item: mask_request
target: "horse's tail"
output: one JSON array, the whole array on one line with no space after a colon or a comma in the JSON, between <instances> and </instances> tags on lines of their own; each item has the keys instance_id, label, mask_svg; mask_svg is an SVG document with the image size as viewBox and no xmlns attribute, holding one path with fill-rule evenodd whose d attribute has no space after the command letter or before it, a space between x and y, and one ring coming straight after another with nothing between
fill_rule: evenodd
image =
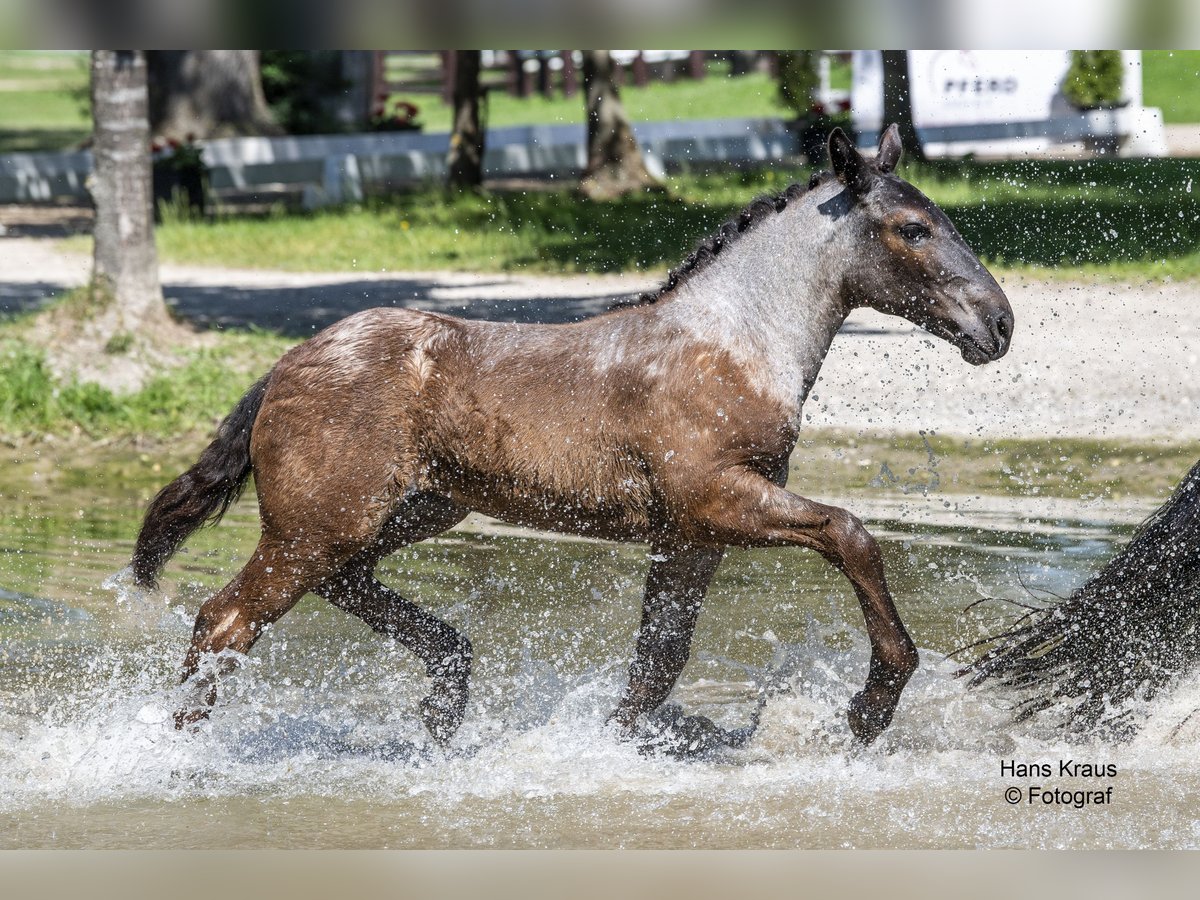
<instances>
[{"instance_id":1,"label":"horse's tail","mask_svg":"<svg viewBox=\"0 0 1200 900\"><path fill-rule=\"evenodd\" d=\"M1080 732L1104 725L1125 730L1130 699L1148 700L1176 677L1200 666L1200 464L1195 463L1168 501L1144 522L1129 541L1101 571L1062 602L1035 612L996 639L994 646L958 674L970 675L972 687L989 679L1018 693L1017 718L1027 718L1053 706L1062 710L1063 723Z\"/></svg>"},{"instance_id":2,"label":"horse's tail","mask_svg":"<svg viewBox=\"0 0 1200 900\"><path fill-rule=\"evenodd\" d=\"M251 472L250 449L251 430L260 409L271 372L253 385L219 426L216 436L192 467L161 490L150 504L136 542L131 565L135 581L139 586L150 588L156 584L158 573L186 538L206 522L215 524L240 494Z\"/></svg>"}]
</instances>

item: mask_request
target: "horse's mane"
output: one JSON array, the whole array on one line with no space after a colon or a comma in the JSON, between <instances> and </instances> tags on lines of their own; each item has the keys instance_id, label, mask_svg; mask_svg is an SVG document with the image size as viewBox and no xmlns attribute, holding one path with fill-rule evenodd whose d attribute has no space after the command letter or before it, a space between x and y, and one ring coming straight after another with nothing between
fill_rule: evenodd
<instances>
[{"instance_id":1,"label":"horse's mane","mask_svg":"<svg viewBox=\"0 0 1200 900\"><path fill-rule=\"evenodd\" d=\"M706 268L731 245L769 216L781 212L793 201L801 197L834 175L831 171L815 172L806 185L794 183L778 194L761 196L755 199L737 215L721 226L717 231L703 239L682 263L670 271L665 281L656 288L617 304L618 307L639 306L656 303Z\"/></svg>"}]
</instances>

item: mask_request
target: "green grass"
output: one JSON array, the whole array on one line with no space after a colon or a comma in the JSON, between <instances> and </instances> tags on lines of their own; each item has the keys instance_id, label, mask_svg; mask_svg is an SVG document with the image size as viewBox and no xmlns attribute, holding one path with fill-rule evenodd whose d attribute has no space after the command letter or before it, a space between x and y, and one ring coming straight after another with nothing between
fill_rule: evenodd
<instances>
[{"instance_id":1,"label":"green grass","mask_svg":"<svg viewBox=\"0 0 1200 900\"><path fill-rule=\"evenodd\" d=\"M791 459L790 487L801 493L850 493L868 488L899 493L916 485L933 485L937 493L1053 497L1079 499L1143 497L1165 498L1200 455L1200 443L1141 443L1134 441L1049 437L1033 439L965 439L954 437L883 433L853 434L830 430L801 431L799 444Z\"/></svg>"},{"instance_id":2,"label":"green grass","mask_svg":"<svg viewBox=\"0 0 1200 900\"><path fill-rule=\"evenodd\" d=\"M182 435L206 436L260 374L268 369L292 341L262 332L241 332L220 336L218 347L189 352L183 365L160 375L135 394L118 395L93 383L61 382L51 374L42 349L22 338L22 322L0 324L0 434L10 442L48 434L91 441L137 438L166 438Z\"/></svg>"},{"instance_id":3,"label":"green grass","mask_svg":"<svg viewBox=\"0 0 1200 900\"><path fill-rule=\"evenodd\" d=\"M1169 51L1143 51L1143 90L1145 106L1162 108L1165 123L1200 123L1200 55L1200 51L1190 50Z\"/></svg>"},{"instance_id":4,"label":"green grass","mask_svg":"<svg viewBox=\"0 0 1200 900\"><path fill-rule=\"evenodd\" d=\"M776 81L765 74L753 73L737 77L728 77L715 64L705 80L679 79L671 83L653 82L644 87L627 85L621 89L621 100L631 120L642 121L744 117L772 117L789 115L787 108L779 101ZM577 124L583 121L583 96L545 98L539 95L523 99L498 91L491 93L488 103L488 123L490 127L526 124ZM443 102L426 99L422 118L428 131L447 131L451 122L451 108Z\"/></svg>"},{"instance_id":5,"label":"green grass","mask_svg":"<svg viewBox=\"0 0 1200 900\"><path fill-rule=\"evenodd\" d=\"M161 258L175 262L318 271L447 269L481 271L574 272L660 271L680 261L693 244L757 195L807 177L807 169L769 168L742 171L681 175L670 180L671 196L643 196L607 203L584 202L567 189L452 196L434 187L341 209L264 217L168 222L157 231ZM1200 276L1200 161L1164 159L932 164L904 172L947 212L969 242L989 264L1001 270L1060 277L1179 278Z\"/></svg>"},{"instance_id":6,"label":"green grass","mask_svg":"<svg viewBox=\"0 0 1200 900\"><path fill-rule=\"evenodd\" d=\"M87 54L39 53L9 50L0 52L0 153L71 149L79 145L92 131L87 97L88 79Z\"/></svg>"},{"instance_id":7,"label":"green grass","mask_svg":"<svg viewBox=\"0 0 1200 900\"><path fill-rule=\"evenodd\" d=\"M27 150L62 150L77 146L91 133L91 124L86 105L79 97L60 91L0 91L0 153Z\"/></svg>"},{"instance_id":8,"label":"green grass","mask_svg":"<svg viewBox=\"0 0 1200 900\"><path fill-rule=\"evenodd\" d=\"M696 80L681 76L670 82L655 80L640 88L628 80L620 89L621 100L632 121L644 121L747 117L790 117L793 113L780 101L776 79L764 73L754 72L735 77L729 76L730 66L727 62L709 61L706 79ZM581 92L567 99L558 91L549 99L538 94L525 98L515 97L497 88L488 93L488 124L492 127L528 124L577 124L583 122L584 100ZM420 119L428 132L449 131L452 122L451 107L434 95L395 95L414 102L423 110ZM848 91L851 77L849 64L835 60L831 68L831 87Z\"/></svg>"},{"instance_id":9,"label":"green grass","mask_svg":"<svg viewBox=\"0 0 1200 900\"><path fill-rule=\"evenodd\" d=\"M7 125L11 122L20 121L22 129L43 130L53 129L70 130L90 129L90 123L87 110L78 98L59 91L24 91L18 92L0 91L0 121Z\"/></svg>"},{"instance_id":10,"label":"green grass","mask_svg":"<svg viewBox=\"0 0 1200 900\"><path fill-rule=\"evenodd\" d=\"M1083 161L1022 161L980 164L965 162L940 163L905 173L946 211L969 242L990 265L1040 274L1071 277L1106 275L1122 278L1183 278L1200 276L1200 159L1100 159Z\"/></svg>"},{"instance_id":11,"label":"green grass","mask_svg":"<svg viewBox=\"0 0 1200 900\"><path fill-rule=\"evenodd\" d=\"M0 81L18 81L68 87L72 89L86 88L88 76L88 53L68 51L40 51L0 50Z\"/></svg>"}]
</instances>

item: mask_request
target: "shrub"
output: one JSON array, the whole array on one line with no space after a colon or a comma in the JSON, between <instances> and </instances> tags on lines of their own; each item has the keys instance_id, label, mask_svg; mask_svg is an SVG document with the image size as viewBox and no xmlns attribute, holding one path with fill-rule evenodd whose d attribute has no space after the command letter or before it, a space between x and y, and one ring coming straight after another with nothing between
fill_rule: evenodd
<instances>
[{"instance_id":1,"label":"shrub","mask_svg":"<svg viewBox=\"0 0 1200 900\"><path fill-rule=\"evenodd\" d=\"M798 119L809 115L813 101L813 92L818 82L815 64L816 52L808 50L795 50L791 51L780 51L778 65L779 95L783 103L794 111Z\"/></svg>"},{"instance_id":2,"label":"shrub","mask_svg":"<svg viewBox=\"0 0 1200 900\"><path fill-rule=\"evenodd\" d=\"M1071 104L1082 110L1114 107L1120 102L1123 83L1123 65L1120 51L1100 50L1073 50L1071 54L1071 63L1063 82L1062 91Z\"/></svg>"},{"instance_id":3,"label":"shrub","mask_svg":"<svg viewBox=\"0 0 1200 900\"><path fill-rule=\"evenodd\" d=\"M339 51L324 51L263 50L261 56L261 71L264 93L275 120L281 124L289 134L314 134L340 132L345 127L330 113L327 100L350 87L341 74Z\"/></svg>"}]
</instances>

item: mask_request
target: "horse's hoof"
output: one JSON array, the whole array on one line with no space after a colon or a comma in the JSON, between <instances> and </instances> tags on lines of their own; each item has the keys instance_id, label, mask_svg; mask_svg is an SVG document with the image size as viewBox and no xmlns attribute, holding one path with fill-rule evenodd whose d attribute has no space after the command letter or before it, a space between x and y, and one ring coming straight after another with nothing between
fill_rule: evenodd
<instances>
[{"instance_id":1,"label":"horse's hoof","mask_svg":"<svg viewBox=\"0 0 1200 900\"><path fill-rule=\"evenodd\" d=\"M754 727L732 730L725 730L703 715L683 715L681 709L672 703L661 708L639 742L639 750L643 753L662 753L679 759L701 759L710 757L723 749L736 749L744 746L753 734Z\"/></svg>"},{"instance_id":2,"label":"horse's hoof","mask_svg":"<svg viewBox=\"0 0 1200 900\"><path fill-rule=\"evenodd\" d=\"M424 724L436 743L443 747L447 745L460 726L464 718L467 699L467 688L456 681L435 681L434 689L419 703L419 713Z\"/></svg>"},{"instance_id":3,"label":"horse's hoof","mask_svg":"<svg viewBox=\"0 0 1200 900\"><path fill-rule=\"evenodd\" d=\"M868 691L864 690L853 697L848 708L848 719L850 728L855 738L864 746L869 745L890 725L895 706L872 703Z\"/></svg>"}]
</instances>

